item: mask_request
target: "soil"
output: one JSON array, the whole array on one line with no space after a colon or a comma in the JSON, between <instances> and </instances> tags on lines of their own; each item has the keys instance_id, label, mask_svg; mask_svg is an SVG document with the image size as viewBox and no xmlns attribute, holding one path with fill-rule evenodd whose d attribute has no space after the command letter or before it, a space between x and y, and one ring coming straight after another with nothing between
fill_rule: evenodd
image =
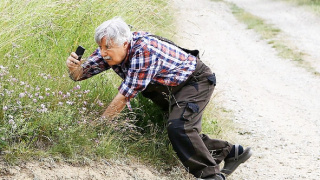
<instances>
[{"instance_id":1,"label":"soil","mask_svg":"<svg viewBox=\"0 0 320 180\"><path fill-rule=\"evenodd\" d=\"M259 34L249 29L232 15L230 8L227 4L221 1L199 0L172 0L172 5L176 10L177 28L176 39L179 39L179 44L192 49L197 48L201 51L201 59L212 68L217 77L217 84L214 97L212 102L224 110L232 122L234 128L224 136L225 140L251 147L255 154L244 164L239 167L228 179L234 180L295 179L308 179L313 180L320 179L320 99L320 76L313 73L292 60L280 58L270 44L260 38ZM226 0L236 4L240 7L280 29L285 40L295 45L297 49L309 57L304 60L310 63L311 67L320 73L320 18L313 14L309 10L279 1L267 0ZM148 167L136 163L122 164L112 164L107 162L95 163L81 167L45 161L46 162L32 162L19 166L1 168L2 179L167 179L164 175Z\"/></svg>"},{"instance_id":2,"label":"soil","mask_svg":"<svg viewBox=\"0 0 320 180\"><path fill-rule=\"evenodd\" d=\"M78 180L113 180L117 179L122 180L137 179L141 180L154 179L166 179L163 175L147 166L141 164L122 161L118 161L108 162L104 160L98 162L94 162L86 163L86 165L76 165L68 163L63 162L59 163L48 159L43 159L43 160L36 162L35 161L22 164L18 166L13 166L7 167L2 163L0 163L3 166L0 170L1 180L65 180L69 179Z\"/></svg>"}]
</instances>

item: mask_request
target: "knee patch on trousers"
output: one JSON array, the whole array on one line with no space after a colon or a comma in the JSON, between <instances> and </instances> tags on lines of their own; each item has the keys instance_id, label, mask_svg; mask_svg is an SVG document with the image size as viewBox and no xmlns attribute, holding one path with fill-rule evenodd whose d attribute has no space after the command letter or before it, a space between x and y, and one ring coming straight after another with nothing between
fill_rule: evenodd
<instances>
[{"instance_id":1,"label":"knee patch on trousers","mask_svg":"<svg viewBox=\"0 0 320 180\"><path fill-rule=\"evenodd\" d=\"M173 147L173 148L177 154L180 160L183 162L187 160L196 153L192 144L192 143L187 135L185 130L184 125L186 121L181 119L175 119L173 120L169 120L168 123L167 129L169 138Z\"/></svg>"}]
</instances>

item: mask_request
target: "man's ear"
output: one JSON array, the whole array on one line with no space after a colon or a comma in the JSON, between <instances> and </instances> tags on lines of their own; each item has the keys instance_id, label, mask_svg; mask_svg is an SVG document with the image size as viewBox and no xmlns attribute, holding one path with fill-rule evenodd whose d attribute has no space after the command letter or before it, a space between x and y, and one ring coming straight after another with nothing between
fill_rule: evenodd
<instances>
[{"instance_id":1,"label":"man's ear","mask_svg":"<svg viewBox=\"0 0 320 180\"><path fill-rule=\"evenodd\" d=\"M123 47L126 48L128 47L129 43L127 40L125 43L124 41Z\"/></svg>"}]
</instances>

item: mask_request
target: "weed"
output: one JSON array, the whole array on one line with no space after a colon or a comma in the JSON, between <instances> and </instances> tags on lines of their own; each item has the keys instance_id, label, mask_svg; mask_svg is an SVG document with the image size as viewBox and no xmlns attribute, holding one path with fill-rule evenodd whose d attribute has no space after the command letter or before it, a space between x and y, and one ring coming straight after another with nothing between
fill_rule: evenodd
<instances>
[{"instance_id":1,"label":"weed","mask_svg":"<svg viewBox=\"0 0 320 180\"><path fill-rule=\"evenodd\" d=\"M0 151L5 160L13 163L18 159L39 158L46 156L51 156L60 159L106 158L135 156L151 163L163 165L178 164L172 158L173 151L165 151L170 147L164 127L161 123L163 118L158 109L151 106L149 101L139 97L132 102L134 112L125 111L118 120L104 121L98 117L117 92L117 86L122 81L112 72L107 72L82 82L74 83L69 79L65 63L67 57L80 44L86 48L88 53L97 47L93 38L95 28L104 21L115 16L120 16L133 27L132 30L145 30L163 36L170 36L172 19L166 0L150 0L133 1L125 0L101 2L97 0L89 1L82 0L56 1L49 0L39 1L11 1L5 0L0 2L0 25L2 29L0 33Z\"/></svg>"}]
</instances>

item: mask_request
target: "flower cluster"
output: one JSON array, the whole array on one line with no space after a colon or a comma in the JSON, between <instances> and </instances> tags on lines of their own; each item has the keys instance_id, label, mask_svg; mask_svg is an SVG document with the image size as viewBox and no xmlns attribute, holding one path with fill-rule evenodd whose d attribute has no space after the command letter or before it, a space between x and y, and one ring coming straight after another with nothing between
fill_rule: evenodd
<instances>
[{"instance_id":1,"label":"flower cluster","mask_svg":"<svg viewBox=\"0 0 320 180\"><path fill-rule=\"evenodd\" d=\"M29 123L30 125L37 124L32 122L40 118L42 122L47 120L40 117L45 117L55 113L58 114L73 114L71 120L74 119L76 123L88 123L90 118L98 116L100 111L104 104L102 101L97 98L91 98L90 95L91 91L83 88L78 84L66 91L58 88L49 86L45 87L40 84L56 84L51 81L56 82L59 78L52 77L51 75L42 73L38 74L41 80L35 84L34 82L30 83L26 81L11 75L7 67L0 65L0 118L2 118L4 123L4 128L7 132L11 132L11 135L15 137L17 133L25 131L23 128ZM59 132L69 127L60 123L56 128ZM3 139L9 139L10 134L6 133L0 132L0 138ZM2 134L7 134L6 138Z\"/></svg>"},{"instance_id":2,"label":"flower cluster","mask_svg":"<svg viewBox=\"0 0 320 180\"><path fill-rule=\"evenodd\" d=\"M1 78L9 73L6 67L5 67L1 65L0 66L0 78Z\"/></svg>"},{"instance_id":3,"label":"flower cluster","mask_svg":"<svg viewBox=\"0 0 320 180\"><path fill-rule=\"evenodd\" d=\"M56 137L71 137L66 133L74 133L75 129L83 127L96 127L96 122L100 120L102 124L98 124L101 129L100 135L88 137L88 141L92 142L99 145L103 138L106 127L125 135L126 139L131 139L140 134L141 128L135 125L136 119L136 115L132 113L123 114L120 118L112 121L107 121L101 118L101 110L105 108L105 103L96 96L89 90L84 88L79 84L69 88L69 84L61 86L56 86L62 78L54 77L49 74L41 73L38 74L36 81L29 81L19 76L18 77L10 73L8 68L0 65L0 116L3 120L4 125L0 132L0 140L7 142L18 142L22 139L29 145L37 135L38 143L44 136L51 141ZM78 132L83 134L86 132Z\"/></svg>"},{"instance_id":4,"label":"flower cluster","mask_svg":"<svg viewBox=\"0 0 320 180\"><path fill-rule=\"evenodd\" d=\"M41 87L37 85L33 88L28 82L20 80L12 76L8 76L5 80L4 76L9 74L6 67L0 66L1 70L2 80L0 86L0 97L2 96L4 100L3 109L5 111L13 110L13 112L24 107L37 107L37 112L41 113L45 113L50 111L50 107L56 106L60 107L65 106L72 106L76 104L81 107L79 112L83 114L89 105L89 100L85 98L90 92L90 90L81 90L81 86L77 85L68 91L64 92L61 90L56 90L52 91L50 87ZM96 105L102 107L104 105L102 101L98 99L94 103L90 104L92 107ZM40 76L47 80L52 79L51 75L42 73ZM6 86L3 82L7 82ZM56 102L58 103L54 104L51 102Z\"/></svg>"}]
</instances>

